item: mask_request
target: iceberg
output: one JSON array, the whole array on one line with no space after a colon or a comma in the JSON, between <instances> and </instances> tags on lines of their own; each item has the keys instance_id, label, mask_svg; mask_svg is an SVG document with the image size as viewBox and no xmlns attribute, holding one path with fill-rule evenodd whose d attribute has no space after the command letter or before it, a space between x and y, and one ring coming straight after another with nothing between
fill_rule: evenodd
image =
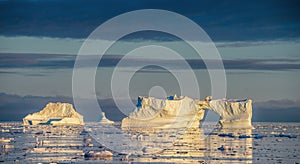
<instances>
[{"instance_id":1,"label":"iceberg","mask_svg":"<svg viewBox=\"0 0 300 164\"><path fill-rule=\"evenodd\" d=\"M27 116L23 118L23 124L26 125L51 124L49 125L84 125L83 116L76 112L72 104L66 103L56 102L58 103L51 103L51 102L47 104L45 108L38 112L32 114L28 114Z\"/></svg>"},{"instance_id":2,"label":"iceberg","mask_svg":"<svg viewBox=\"0 0 300 164\"><path fill-rule=\"evenodd\" d=\"M203 100L195 100L186 96L182 96L178 97L176 96L170 96L165 99L161 99L150 97L139 96L136 108L129 116L123 119L121 125L123 129L140 128L199 128L200 122L203 118L206 110L212 110L220 116L220 124L224 127L228 127L247 128L252 127L251 123L252 115L252 99L222 99L212 100L212 96L208 96Z\"/></svg>"},{"instance_id":3,"label":"iceberg","mask_svg":"<svg viewBox=\"0 0 300 164\"><path fill-rule=\"evenodd\" d=\"M210 100L209 103L209 107L208 109L213 111L215 112L221 117L220 120L222 127L235 128L251 128L252 126L251 122L252 116L252 100L250 99L219 99L217 100Z\"/></svg>"},{"instance_id":4,"label":"iceberg","mask_svg":"<svg viewBox=\"0 0 300 164\"><path fill-rule=\"evenodd\" d=\"M147 97L139 96L137 105L135 110L127 117L123 119L121 124L123 129L138 128L171 128L194 127L199 127L200 121L204 116L204 110L200 108L196 101L188 97L184 96L179 97L179 99L176 95L165 99L159 99L152 97Z\"/></svg>"},{"instance_id":5,"label":"iceberg","mask_svg":"<svg viewBox=\"0 0 300 164\"><path fill-rule=\"evenodd\" d=\"M101 116L102 118L100 122L102 124L112 124L115 122L113 121L112 121L106 118L104 111L103 113L102 111Z\"/></svg>"}]
</instances>

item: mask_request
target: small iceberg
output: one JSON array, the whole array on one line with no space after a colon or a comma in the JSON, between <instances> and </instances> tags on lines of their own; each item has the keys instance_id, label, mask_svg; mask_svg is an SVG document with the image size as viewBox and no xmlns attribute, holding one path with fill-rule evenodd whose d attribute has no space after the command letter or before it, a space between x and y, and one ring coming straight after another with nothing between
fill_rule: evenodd
<instances>
[{"instance_id":1,"label":"small iceberg","mask_svg":"<svg viewBox=\"0 0 300 164\"><path fill-rule=\"evenodd\" d=\"M100 121L101 124L112 124L115 122L113 121L112 121L106 118L104 111L103 113L102 111L101 115L102 119Z\"/></svg>"}]
</instances>

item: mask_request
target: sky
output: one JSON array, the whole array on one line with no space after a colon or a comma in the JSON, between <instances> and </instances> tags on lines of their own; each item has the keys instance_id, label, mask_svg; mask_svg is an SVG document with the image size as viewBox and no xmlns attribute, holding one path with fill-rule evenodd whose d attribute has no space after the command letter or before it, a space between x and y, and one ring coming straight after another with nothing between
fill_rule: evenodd
<instances>
[{"instance_id":1,"label":"sky","mask_svg":"<svg viewBox=\"0 0 300 164\"><path fill-rule=\"evenodd\" d=\"M72 96L72 76L75 59L77 54L85 40L98 26L110 19L123 13L141 9L160 9L175 12L189 18L201 27L209 36L216 46L222 59L226 73L227 98L250 98L254 100L253 107L253 121L293 121L300 122L300 53L300 6L298 1L289 0L255 1L240 1L236 0L222 1L176 1L156 0L122 1L124 0L100 1L92 0L87 2L82 0L67 1L51 0L0 0L0 121L12 121L21 120L26 114L41 110L48 101L60 101L73 103ZM211 94L210 81L205 63L183 40L169 34L155 31L143 31L130 34L120 39L106 52L97 69L95 85L98 102L109 118L113 120L121 120L124 116L117 108L112 98L111 87L111 79L113 70L125 54L141 46L156 45L167 47L182 55L195 73L200 90L200 97L195 96L193 88L189 88L188 96L199 99ZM157 86L164 88L167 95L180 94L180 88L176 79L168 70L153 66L140 69L131 79L129 87L131 100L135 102L138 95L148 95L152 87ZM130 70L135 69L137 63L147 63L151 61L170 66L175 72L185 73L185 69L178 65L178 61L158 53L149 55L145 53L136 58L128 59L129 64L124 70ZM106 44L108 38L100 38L99 44ZM106 33L114 35L114 27ZM197 42L198 38L194 38L191 42ZM87 64L95 59L91 57ZM216 61L210 61L213 65Z\"/></svg>"}]
</instances>

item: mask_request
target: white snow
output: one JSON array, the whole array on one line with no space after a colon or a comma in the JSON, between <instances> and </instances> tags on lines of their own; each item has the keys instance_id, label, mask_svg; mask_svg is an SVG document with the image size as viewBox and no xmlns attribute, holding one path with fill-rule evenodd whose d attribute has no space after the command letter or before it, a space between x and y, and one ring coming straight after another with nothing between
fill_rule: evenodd
<instances>
[{"instance_id":1,"label":"white snow","mask_svg":"<svg viewBox=\"0 0 300 164\"><path fill-rule=\"evenodd\" d=\"M23 124L26 125L49 124L54 125L82 125L84 124L83 120L83 116L76 112L72 105L72 104L67 103L63 103L57 102L59 103L48 103L44 109L38 112L32 114L28 114L24 119L23 117Z\"/></svg>"}]
</instances>

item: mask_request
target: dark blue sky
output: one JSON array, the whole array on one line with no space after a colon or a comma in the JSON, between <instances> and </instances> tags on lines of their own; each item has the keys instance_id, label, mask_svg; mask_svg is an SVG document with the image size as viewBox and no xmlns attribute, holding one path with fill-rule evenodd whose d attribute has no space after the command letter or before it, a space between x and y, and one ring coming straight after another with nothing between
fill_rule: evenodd
<instances>
[{"instance_id":1,"label":"dark blue sky","mask_svg":"<svg viewBox=\"0 0 300 164\"><path fill-rule=\"evenodd\" d=\"M86 1L84 0L68 1L54 0L8 0L10 1L2 0L0 3L0 35L11 36L20 35L81 38L85 38L98 26L105 21L124 12L140 9L162 9L177 12L191 19L199 24L210 36L215 41L258 40L291 39L300 38L300 6L300 2L295 0L283 1L285 0L245 1L234 0L224 1L190 1L178 0L174 1L162 0L140 0L136 1L110 0L101 1L93 0Z\"/></svg>"}]
</instances>

